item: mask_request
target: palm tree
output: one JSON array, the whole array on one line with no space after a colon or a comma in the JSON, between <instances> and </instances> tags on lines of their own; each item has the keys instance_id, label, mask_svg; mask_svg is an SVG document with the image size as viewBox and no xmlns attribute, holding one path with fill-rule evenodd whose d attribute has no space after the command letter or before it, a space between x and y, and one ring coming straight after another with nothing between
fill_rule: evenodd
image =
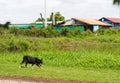
<instances>
[{"instance_id":1,"label":"palm tree","mask_svg":"<svg viewBox=\"0 0 120 83\"><path fill-rule=\"evenodd\" d=\"M120 0L113 0L113 4L116 5L120 5Z\"/></svg>"},{"instance_id":2,"label":"palm tree","mask_svg":"<svg viewBox=\"0 0 120 83\"><path fill-rule=\"evenodd\" d=\"M116 5L118 5L120 7L120 0L113 0L113 4ZM120 8L119 10L120 13Z\"/></svg>"}]
</instances>

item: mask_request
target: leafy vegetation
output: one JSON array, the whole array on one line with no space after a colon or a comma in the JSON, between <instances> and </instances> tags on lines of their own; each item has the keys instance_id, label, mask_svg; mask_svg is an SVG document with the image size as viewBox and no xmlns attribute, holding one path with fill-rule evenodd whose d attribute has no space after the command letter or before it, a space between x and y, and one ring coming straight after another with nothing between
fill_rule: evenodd
<instances>
[{"instance_id":1,"label":"leafy vegetation","mask_svg":"<svg viewBox=\"0 0 120 83\"><path fill-rule=\"evenodd\" d=\"M55 12L54 14L53 11L48 19L47 17L47 21L53 21L53 17L55 21L55 23L58 21L65 21L65 17L59 12ZM45 20L42 16L42 18L39 18L35 21L38 22L43 22Z\"/></svg>"},{"instance_id":2,"label":"leafy vegetation","mask_svg":"<svg viewBox=\"0 0 120 83\"><path fill-rule=\"evenodd\" d=\"M113 4L120 5L120 0L113 0Z\"/></svg>"},{"instance_id":3,"label":"leafy vegetation","mask_svg":"<svg viewBox=\"0 0 120 83\"><path fill-rule=\"evenodd\" d=\"M63 30L59 31L54 30L51 26L47 28L39 29L38 28L26 29L15 29L17 28L5 29L1 28L0 31L1 35L0 36L0 62L1 60L0 67L0 75L19 76L39 77L48 78L52 78L70 80L83 80L99 82L110 82L119 83L120 81L120 74L119 76L120 70L120 51L119 53L120 45L120 29L101 29L94 33L90 32L89 30L85 32L82 32L77 29L72 31L65 28ZM19 65L22 59L23 55L27 55L27 54L41 58L43 58L44 62L44 66L40 69L35 66L36 68L32 69L31 67L29 68L18 68Z\"/></svg>"}]
</instances>

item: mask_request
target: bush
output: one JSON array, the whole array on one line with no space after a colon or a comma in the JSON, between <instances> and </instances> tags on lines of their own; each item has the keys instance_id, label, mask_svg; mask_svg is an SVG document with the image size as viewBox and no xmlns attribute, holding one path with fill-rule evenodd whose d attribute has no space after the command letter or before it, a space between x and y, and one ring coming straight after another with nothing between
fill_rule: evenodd
<instances>
[{"instance_id":1,"label":"bush","mask_svg":"<svg viewBox=\"0 0 120 83\"><path fill-rule=\"evenodd\" d=\"M73 33L75 37L81 37L82 36L82 32L81 32L80 28L75 28L77 29L73 30Z\"/></svg>"},{"instance_id":2,"label":"bush","mask_svg":"<svg viewBox=\"0 0 120 83\"><path fill-rule=\"evenodd\" d=\"M92 36L94 34L88 29L89 30L85 31L83 35L86 36Z\"/></svg>"},{"instance_id":3,"label":"bush","mask_svg":"<svg viewBox=\"0 0 120 83\"><path fill-rule=\"evenodd\" d=\"M17 27L14 27L10 28L10 33L15 34L16 36L20 33L18 33L20 29L16 28Z\"/></svg>"},{"instance_id":4,"label":"bush","mask_svg":"<svg viewBox=\"0 0 120 83\"><path fill-rule=\"evenodd\" d=\"M10 22L6 22L3 26L5 29L9 29Z\"/></svg>"},{"instance_id":5,"label":"bush","mask_svg":"<svg viewBox=\"0 0 120 83\"><path fill-rule=\"evenodd\" d=\"M105 33L105 29L101 29L101 28L97 31L98 35L104 35Z\"/></svg>"},{"instance_id":6,"label":"bush","mask_svg":"<svg viewBox=\"0 0 120 83\"><path fill-rule=\"evenodd\" d=\"M61 31L61 34L62 36L71 37L74 35L72 30L70 30L66 27L63 27Z\"/></svg>"}]
</instances>

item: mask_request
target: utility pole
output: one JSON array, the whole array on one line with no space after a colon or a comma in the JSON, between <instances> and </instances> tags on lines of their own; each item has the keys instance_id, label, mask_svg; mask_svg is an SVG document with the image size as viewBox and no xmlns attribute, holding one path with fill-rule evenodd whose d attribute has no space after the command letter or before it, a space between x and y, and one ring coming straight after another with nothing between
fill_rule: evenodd
<instances>
[{"instance_id":1,"label":"utility pole","mask_svg":"<svg viewBox=\"0 0 120 83\"><path fill-rule=\"evenodd\" d=\"M51 13L52 17L51 15L52 19L51 17L52 21L52 24L54 27L55 23L55 16L53 12Z\"/></svg>"},{"instance_id":2,"label":"utility pole","mask_svg":"<svg viewBox=\"0 0 120 83\"><path fill-rule=\"evenodd\" d=\"M46 0L44 0L44 14L45 22L43 23L45 23L44 27L47 28L47 22L46 11L47 9L46 4Z\"/></svg>"}]
</instances>

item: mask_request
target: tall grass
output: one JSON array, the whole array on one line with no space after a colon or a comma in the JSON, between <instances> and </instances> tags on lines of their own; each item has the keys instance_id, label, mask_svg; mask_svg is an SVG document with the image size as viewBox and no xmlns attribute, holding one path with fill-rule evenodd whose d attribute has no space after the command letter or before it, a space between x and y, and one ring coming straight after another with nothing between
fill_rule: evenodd
<instances>
[{"instance_id":1,"label":"tall grass","mask_svg":"<svg viewBox=\"0 0 120 83\"><path fill-rule=\"evenodd\" d=\"M15 76L25 76L32 77L55 78L60 79L75 80L83 80L101 82L113 82L118 83L120 82L119 79L120 60L120 56L118 55L110 54L107 52L102 52L102 53L98 51L90 51L83 50L79 51L43 51L35 52L35 51L17 52L4 52L0 53L0 70L0 75ZM40 58L42 58L44 63L43 62L43 66L40 70L36 65L34 69L33 70L30 66L32 65L28 65L29 68L19 68L19 66L22 60L22 57L25 55L29 55L34 56Z\"/></svg>"},{"instance_id":2,"label":"tall grass","mask_svg":"<svg viewBox=\"0 0 120 83\"><path fill-rule=\"evenodd\" d=\"M63 37L57 38L43 38L31 37L15 36L11 34L10 35L4 34L6 35L1 35L0 42L0 50L2 54L5 52L16 52L20 53L25 52L30 52L27 54L35 56L37 55L40 56L45 60L45 64L47 65L56 66L75 67L96 68L104 68L119 69L120 67L120 60L119 62L120 56L119 56L120 54L119 50L120 48L120 38L116 36L114 39L114 36L108 37L107 36L105 37L100 36L88 37L82 39L76 38L67 38ZM32 55L31 52L34 52ZM25 54L20 54L23 55ZM6 55L8 55L7 53Z\"/></svg>"},{"instance_id":3,"label":"tall grass","mask_svg":"<svg viewBox=\"0 0 120 83\"><path fill-rule=\"evenodd\" d=\"M99 34L93 34L88 31L87 33L81 33L79 34L83 36L73 37L53 37L53 35L49 35L53 38L46 38L39 36L34 36L39 34L34 33L34 35L30 36L26 33L28 35L19 35L19 32L15 32L18 35L13 34L14 31L13 29L13 32L9 32L9 30L2 30L1 33L2 33L0 36L0 66L1 64L0 68L2 71L0 72L3 76L2 70L3 72L7 72L7 68L6 70L3 70L3 65L6 69L7 67L15 71L11 66L12 66L19 71L17 68L22 60L22 57L25 55L29 55L41 58L43 59L45 69L50 68L51 72L55 71L53 68L63 68L63 70L72 69L71 73L72 72L74 72L74 70L84 69L89 70L89 69L98 70L109 70L114 72L111 73L115 73L114 71L119 71L120 67L120 50L119 52L120 47L120 43L119 30L116 31L118 32L112 32L113 35L111 35L111 31L109 34L108 32L110 31L99 31ZM119 83L119 76L118 74L115 74L116 79L118 83ZM10 73L10 75L17 75L9 72L7 75ZM80 79L78 78L74 78L78 80ZM51 29L47 29L50 31L51 31ZM111 80L114 82L114 79ZM33 33L36 29L33 31L32 29ZM62 71L62 73L66 73L64 72ZM70 76L74 76L73 74ZM44 35L46 34L41 33ZM87 34L91 33L90 34L90 35ZM60 72L58 71L56 71L56 72ZM55 32L50 32L53 33ZM48 70L43 70L46 71ZM47 75L49 74L48 72Z\"/></svg>"},{"instance_id":4,"label":"tall grass","mask_svg":"<svg viewBox=\"0 0 120 83\"><path fill-rule=\"evenodd\" d=\"M86 68L103 69L119 69L120 67L120 57L117 53L117 55L106 53L108 52L102 52L102 53L98 51L87 51L84 50L80 51L76 51L72 52L74 51L69 52L69 51L64 52L62 51L46 51L34 52L30 52L14 53L1 53L0 56L0 61L3 63L15 63L19 64L22 60L22 56L25 55L30 55L38 57L43 59L44 61L44 65L49 66L60 67L58 66L65 67L76 67L80 68L82 67Z\"/></svg>"}]
</instances>

